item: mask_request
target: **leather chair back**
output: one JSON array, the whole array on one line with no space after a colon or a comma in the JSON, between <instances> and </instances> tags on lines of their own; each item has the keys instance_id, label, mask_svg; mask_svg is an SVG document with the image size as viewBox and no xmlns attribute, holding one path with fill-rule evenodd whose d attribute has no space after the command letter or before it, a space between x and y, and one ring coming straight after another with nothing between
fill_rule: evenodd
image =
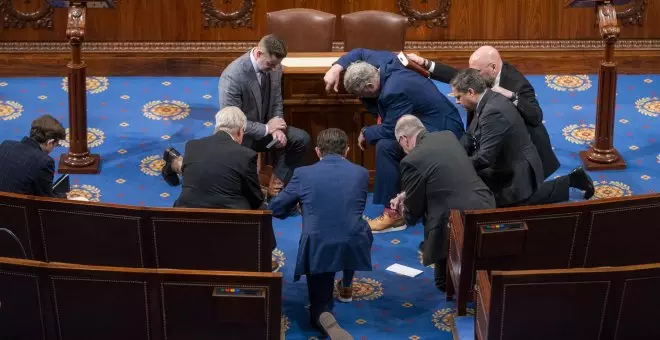
<instances>
[{"instance_id":1,"label":"leather chair back","mask_svg":"<svg viewBox=\"0 0 660 340\"><path fill-rule=\"evenodd\" d=\"M404 50L406 31L409 25L408 18L394 13L372 10L366 10L342 15L342 20L344 47L344 51L349 51L356 48L366 48L376 50L399 51Z\"/></svg>"},{"instance_id":2,"label":"leather chair back","mask_svg":"<svg viewBox=\"0 0 660 340\"><path fill-rule=\"evenodd\" d=\"M28 259L27 254L23 245L19 238L9 229L0 227L0 256L4 257L21 258Z\"/></svg>"},{"instance_id":3,"label":"leather chair back","mask_svg":"<svg viewBox=\"0 0 660 340\"><path fill-rule=\"evenodd\" d=\"M286 43L288 52L328 52L332 51L332 45L334 38L336 15L312 9L302 8L293 8L266 13L268 32L277 36Z\"/></svg>"}]
</instances>

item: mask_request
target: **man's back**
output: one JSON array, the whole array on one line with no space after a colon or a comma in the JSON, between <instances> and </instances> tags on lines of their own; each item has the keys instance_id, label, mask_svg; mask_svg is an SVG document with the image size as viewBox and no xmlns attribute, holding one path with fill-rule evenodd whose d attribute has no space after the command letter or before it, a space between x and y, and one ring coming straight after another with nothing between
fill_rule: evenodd
<instances>
[{"instance_id":1,"label":"man's back","mask_svg":"<svg viewBox=\"0 0 660 340\"><path fill-rule=\"evenodd\" d=\"M260 189L256 172L256 163L257 153L234 142L229 134L224 131L220 131L211 136L190 141L186 145L185 155L183 161L183 182L181 195L174 205L180 207L216 208L235 209L257 209L263 202L263 196Z\"/></svg>"},{"instance_id":2,"label":"man's back","mask_svg":"<svg viewBox=\"0 0 660 340\"><path fill-rule=\"evenodd\" d=\"M0 144L0 191L41 196L53 196L52 189L52 185L54 170L54 161L47 153L42 150L37 142L25 137L21 142L6 140Z\"/></svg>"}]
</instances>

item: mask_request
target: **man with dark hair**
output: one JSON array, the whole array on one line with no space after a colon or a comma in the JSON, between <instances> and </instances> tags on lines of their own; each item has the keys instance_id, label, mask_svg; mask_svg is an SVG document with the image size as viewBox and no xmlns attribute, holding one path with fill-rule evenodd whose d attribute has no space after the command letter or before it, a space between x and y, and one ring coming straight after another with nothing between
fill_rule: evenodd
<instances>
[{"instance_id":1,"label":"man with dark hair","mask_svg":"<svg viewBox=\"0 0 660 340\"><path fill-rule=\"evenodd\" d=\"M319 317L324 312L331 312L334 304L333 300L334 278L336 272L343 271L342 281L336 283L339 293L339 301L350 302L352 298L352 280L354 271L371 271L371 247L373 238L367 222L363 218L368 192L368 170L345 159L349 150L347 134L340 129L330 128L320 132L315 150L320 161L313 165L297 168L291 180L278 196L271 201L269 208L277 218L286 218L298 203L301 207L303 219L302 231L294 276L294 280L298 281L301 275L306 275L310 305L310 324L316 329L323 332L319 324Z\"/></svg>"},{"instance_id":2,"label":"man with dark hair","mask_svg":"<svg viewBox=\"0 0 660 340\"><path fill-rule=\"evenodd\" d=\"M523 120L512 103L505 97L488 89L486 81L476 69L460 70L451 82L452 90L457 101L468 110L474 112L474 116L462 141L478 174L493 192L498 207L532 204L550 203L568 201L570 186L585 191L585 198L593 196L594 188L591 178L579 167L570 174L549 182L543 183L544 178L543 165L526 129Z\"/></svg>"},{"instance_id":3,"label":"man with dark hair","mask_svg":"<svg viewBox=\"0 0 660 340\"><path fill-rule=\"evenodd\" d=\"M415 72L404 67L394 53L386 51L376 51L365 49L354 49L343 56L325 73L324 80L327 90L333 88L337 92L341 73L345 70L343 83L346 91L357 96L368 111L382 119L382 124L364 127L358 137L358 146L363 149L369 144L374 145L376 150L376 175L374 187L373 203L384 206L383 215L368 222L374 233L401 230L406 228L402 216L388 208L390 200L395 197L400 190L400 182L399 163L405 155L395 139L394 130L397 119L406 114L415 114L429 131L449 130L459 138L464 134L463 123L456 108L436 87L431 80L420 76Z\"/></svg>"},{"instance_id":4,"label":"man with dark hair","mask_svg":"<svg viewBox=\"0 0 660 340\"><path fill-rule=\"evenodd\" d=\"M55 118L49 115L44 115L35 119L32 123L29 137L24 137L20 142L7 140L0 145L0 191L40 196L56 197L53 192L54 160L49 155L61 140L65 139L65 129Z\"/></svg>"},{"instance_id":5,"label":"man with dark hair","mask_svg":"<svg viewBox=\"0 0 660 340\"><path fill-rule=\"evenodd\" d=\"M469 67L478 70L493 92L500 93L511 101L523 119L531 139L537 150L543 165L545 179L558 169L560 164L552 148L549 135L543 123L543 112L536 98L535 90L527 79L512 64L502 61L499 53L494 47L485 45L476 50L469 59ZM448 84L455 76L458 70L450 66L437 62L430 61L414 54L408 54L408 58L414 62L428 69L431 73L431 78ZM469 126L474 112L468 111L467 125Z\"/></svg>"},{"instance_id":6,"label":"man with dark hair","mask_svg":"<svg viewBox=\"0 0 660 340\"><path fill-rule=\"evenodd\" d=\"M478 176L464 149L454 134L448 131L428 132L420 120L412 115L404 115L398 121L395 128L395 134L399 144L407 155L401 160L402 193L392 200L392 208L400 212L408 225L413 225L423 218L424 232L424 240L419 249L423 254L423 265L434 264L436 288L444 292L446 288L446 260L449 248L447 225L450 209L471 210L495 208L495 201L492 193Z\"/></svg>"},{"instance_id":7,"label":"man with dark hair","mask_svg":"<svg viewBox=\"0 0 660 340\"><path fill-rule=\"evenodd\" d=\"M229 106L236 106L244 112L248 119L242 144L258 152L268 151L270 146L276 153L275 165L268 189L269 197L275 196L290 179L294 169L302 164L305 153L310 143L310 137L307 132L287 125L283 118L283 105L281 89L282 70L281 61L288 53L283 41L273 35L266 35L260 41L257 46L229 64L222 73L219 83L219 97L220 109ZM163 177L171 185L179 185L178 174L171 167L172 161L182 156L174 148L168 148L164 154L165 165L163 169Z\"/></svg>"}]
</instances>

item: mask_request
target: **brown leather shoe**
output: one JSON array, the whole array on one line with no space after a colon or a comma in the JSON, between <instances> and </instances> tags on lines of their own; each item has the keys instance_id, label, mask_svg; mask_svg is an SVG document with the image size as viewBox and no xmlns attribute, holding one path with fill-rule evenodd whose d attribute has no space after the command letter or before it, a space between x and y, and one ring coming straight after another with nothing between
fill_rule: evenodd
<instances>
[{"instance_id":1,"label":"brown leather shoe","mask_svg":"<svg viewBox=\"0 0 660 340\"><path fill-rule=\"evenodd\" d=\"M268 188L268 197L272 198L273 197L277 196L282 189L284 185L283 182L274 175L271 175L271 176Z\"/></svg>"},{"instance_id":2,"label":"brown leather shoe","mask_svg":"<svg viewBox=\"0 0 660 340\"><path fill-rule=\"evenodd\" d=\"M347 303L352 301L352 295L353 291L352 286L346 287L343 286L342 281L344 280L337 280L336 283L336 287L338 294L338 300L341 302Z\"/></svg>"},{"instance_id":3,"label":"brown leather shoe","mask_svg":"<svg viewBox=\"0 0 660 340\"><path fill-rule=\"evenodd\" d=\"M403 217L390 209L386 209L381 216L374 219L368 221L372 233L382 233L398 231L405 230L407 227L404 222Z\"/></svg>"}]
</instances>

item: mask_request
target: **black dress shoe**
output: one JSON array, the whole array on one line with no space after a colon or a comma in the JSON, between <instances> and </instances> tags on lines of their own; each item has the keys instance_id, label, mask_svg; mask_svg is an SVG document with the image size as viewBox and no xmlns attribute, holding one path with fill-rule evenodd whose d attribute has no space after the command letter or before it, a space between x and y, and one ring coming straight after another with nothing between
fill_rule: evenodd
<instances>
[{"instance_id":1,"label":"black dress shoe","mask_svg":"<svg viewBox=\"0 0 660 340\"><path fill-rule=\"evenodd\" d=\"M173 186L177 186L181 183L178 175L172 168L172 161L182 155L174 148L170 147L165 150L163 155L163 159L165 163L161 171L162 177L169 185Z\"/></svg>"},{"instance_id":2,"label":"black dress shoe","mask_svg":"<svg viewBox=\"0 0 660 340\"><path fill-rule=\"evenodd\" d=\"M568 175L569 177L570 186L584 191L584 199L590 199L594 195L595 189L592 178L585 172L582 166L576 168Z\"/></svg>"}]
</instances>

